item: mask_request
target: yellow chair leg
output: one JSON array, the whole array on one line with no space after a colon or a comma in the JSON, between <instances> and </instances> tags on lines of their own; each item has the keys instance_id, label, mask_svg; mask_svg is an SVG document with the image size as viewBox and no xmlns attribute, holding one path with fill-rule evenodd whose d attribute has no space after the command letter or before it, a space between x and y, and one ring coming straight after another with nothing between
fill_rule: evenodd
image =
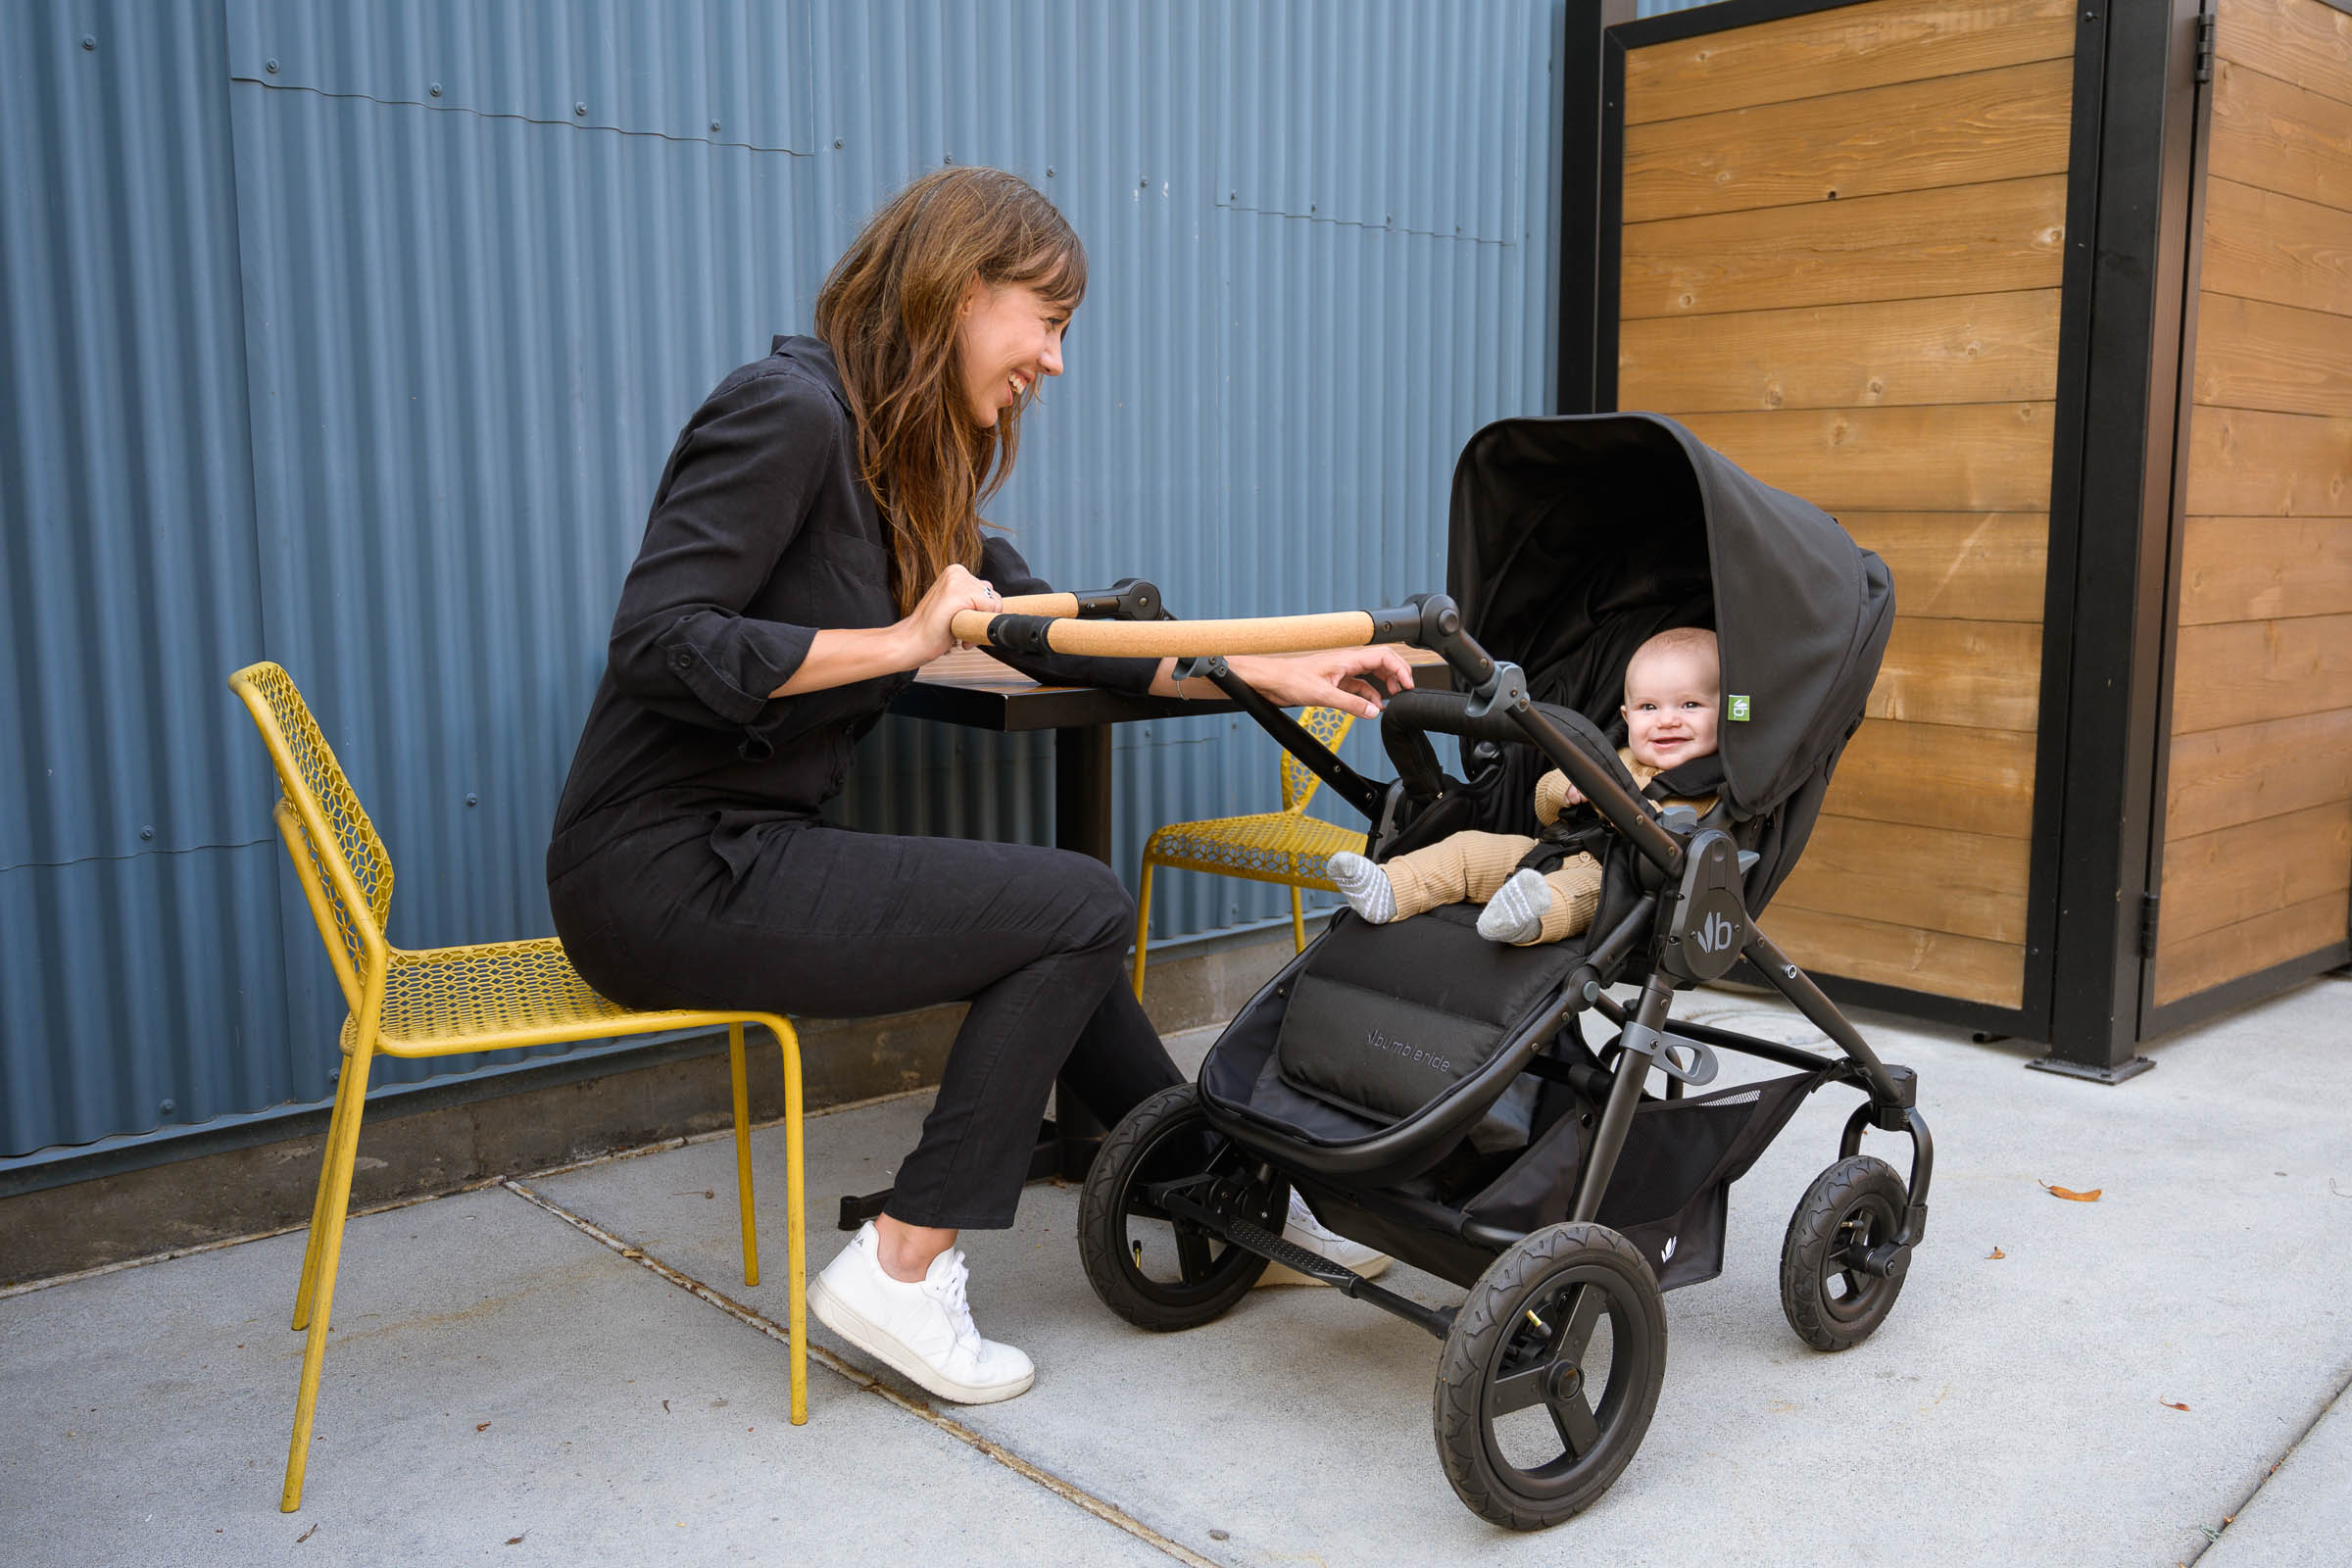
<instances>
[{"instance_id":1,"label":"yellow chair leg","mask_svg":"<svg viewBox=\"0 0 2352 1568\"><path fill-rule=\"evenodd\" d=\"M749 1120L744 1027L740 1022L729 1025L731 1086L745 1282L748 1288L760 1284L751 1159L748 1138Z\"/></svg>"},{"instance_id":2,"label":"yellow chair leg","mask_svg":"<svg viewBox=\"0 0 2352 1568\"><path fill-rule=\"evenodd\" d=\"M329 1325L340 1248L347 1215L371 1051L366 1045L347 1058L343 1070L346 1082L356 1079L360 1094L338 1131L330 1138L326 1158L324 1208L313 1292L309 1301L308 1336L281 1500L281 1511L291 1513L299 1508Z\"/></svg>"},{"instance_id":3,"label":"yellow chair leg","mask_svg":"<svg viewBox=\"0 0 2352 1568\"><path fill-rule=\"evenodd\" d=\"M795 1426L807 1423L807 1385L806 1243L802 1082L797 1037L789 1025L778 1019L771 1026L780 1045L785 1072L788 1184L789 1308L788 1323L790 1342L790 1420Z\"/></svg>"},{"instance_id":4,"label":"yellow chair leg","mask_svg":"<svg viewBox=\"0 0 2352 1568\"><path fill-rule=\"evenodd\" d=\"M1296 953L1302 953L1305 945L1301 896L1300 891L1295 884L1289 890Z\"/></svg>"},{"instance_id":5,"label":"yellow chair leg","mask_svg":"<svg viewBox=\"0 0 2352 1568\"><path fill-rule=\"evenodd\" d=\"M1133 989L1139 1003L1144 995L1151 902L1154 865L1147 858L1141 866L1136 932L1134 941Z\"/></svg>"},{"instance_id":6,"label":"yellow chair leg","mask_svg":"<svg viewBox=\"0 0 2352 1568\"><path fill-rule=\"evenodd\" d=\"M364 1075L353 1073L350 1058L345 1056L332 1105L328 1130L322 1146L320 1169L291 1326L296 1333L308 1327L310 1298L316 1284L321 1238L328 1210L328 1195L333 1162L332 1153L354 1105L365 1097Z\"/></svg>"}]
</instances>

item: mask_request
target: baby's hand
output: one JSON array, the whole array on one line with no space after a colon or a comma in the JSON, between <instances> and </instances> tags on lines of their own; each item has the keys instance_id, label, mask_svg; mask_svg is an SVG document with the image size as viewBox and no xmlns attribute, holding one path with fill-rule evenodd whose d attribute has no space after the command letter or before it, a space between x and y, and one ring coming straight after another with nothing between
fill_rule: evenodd
<instances>
[{"instance_id":1,"label":"baby's hand","mask_svg":"<svg viewBox=\"0 0 2352 1568\"><path fill-rule=\"evenodd\" d=\"M1565 805L1571 807L1587 804L1587 799L1573 782L1565 782L1564 786L1565 796Z\"/></svg>"}]
</instances>

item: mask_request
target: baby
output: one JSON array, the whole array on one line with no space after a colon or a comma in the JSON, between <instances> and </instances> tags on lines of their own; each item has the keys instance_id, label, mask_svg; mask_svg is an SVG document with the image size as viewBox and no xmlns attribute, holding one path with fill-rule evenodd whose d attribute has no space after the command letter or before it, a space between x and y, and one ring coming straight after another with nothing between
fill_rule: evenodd
<instances>
[{"instance_id":1,"label":"baby","mask_svg":"<svg viewBox=\"0 0 2352 1568\"><path fill-rule=\"evenodd\" d=\"M1489 940L1522 946L1559 941L1589 928L1599 900L1603 868L1591 855L1573 854L1548 875L1531 868L1515 869L1540 840L1466 830L1378 865L1359 854L1338 853L1328 858L1330 874L1354 912L1372 923L1387 923L1455 901L1484 904L1476 929ZM1629 743L1619 754L1640 787L1646 787L1657 774L1716 752L1720 680L1716 635L1702 628L1675 628L1642 642L1628 663L1623 710ZM1535 793L1535 813L1546 827L1585 797L1556 768L1540 778Z\"/></svg>"}]
</instances>

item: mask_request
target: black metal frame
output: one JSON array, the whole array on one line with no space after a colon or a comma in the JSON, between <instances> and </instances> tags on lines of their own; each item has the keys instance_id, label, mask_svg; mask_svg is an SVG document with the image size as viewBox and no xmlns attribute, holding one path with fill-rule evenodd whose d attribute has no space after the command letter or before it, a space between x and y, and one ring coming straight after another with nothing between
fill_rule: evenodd
<instances>
[{"instance_id":1,"label":"black metal frame","mask_svg":"<svg viewBox=\"0 0 2352 1568\"><path fill-rule=\"evenodd\" d=\"M2352 956L2352 941L2161 1007L2153 1003L2154 964L2140 938L2142 896L2161 886L2162 799L2169 765L2172 647L2195 320L2203 99L2193 75L2202 0L2165 0L2161 6L2087 6L2078 11L2039 701L2022 1002L2014 1008L1834 976L1822 984L1839 1002L2053 1044L2038 1065L2117 1083L2153 1064L2133 1054L2136 1044ZM1726 0L1713 6L1598 27L1603 107L1595 138L1598 226L1589 259L1564 251L1561 288L1591 289L1592 309L1562 300L1562 409L1574 407L1568 369L1590 364L1592 409L1615 408L1627 51L1861 3L1868 0ZM1563 174L1563 214L1573 209L1586 174L1573 167ZM1569 330L1591 321L1590 347L1568 343Z\"/></svg>"}]
</instances>

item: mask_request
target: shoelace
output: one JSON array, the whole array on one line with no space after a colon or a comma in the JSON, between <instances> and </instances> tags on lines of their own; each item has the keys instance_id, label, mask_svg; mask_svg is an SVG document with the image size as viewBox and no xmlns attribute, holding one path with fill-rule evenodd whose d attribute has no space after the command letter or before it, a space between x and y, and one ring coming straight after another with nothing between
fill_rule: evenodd
<instances>
[{"instance_id":1,"label":"shoelace","mask_svg":"<svg viewBox=\"0 0 2352 1568\"><path fill-rule=\"evenodd\" d=\"M968 1272L961 1250L953 1250L946 1254L949 1260L948 1267L925 1280L925 1290L947 1312L959 1343L968 1341L976 1346L980 1339L970 1314L965 1289Z\"/></svg>"}]
</instances>

